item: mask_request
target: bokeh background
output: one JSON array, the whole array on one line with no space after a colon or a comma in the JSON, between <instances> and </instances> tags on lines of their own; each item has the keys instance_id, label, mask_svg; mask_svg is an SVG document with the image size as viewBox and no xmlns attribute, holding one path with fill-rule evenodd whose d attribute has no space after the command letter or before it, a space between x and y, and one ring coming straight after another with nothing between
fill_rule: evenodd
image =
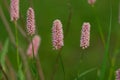
<instances>
[{"instance_id":1,"label":"bokeh background","mask_svg":"<svg viewBox=\"0 0 120 80\"><path fill-rule=\"evenodd\" d=\"M36 27L37 32L36 33L41 36L41 44L39 50L39 55L42 67L45 77L46 80L50 80L51 75L55 62L58 52L58 51L53 50L52 42L51 37L52 35L51 30L53 22L55 19L59 19L62 21L64 33L65 34L67 33L64 31L68 31L68 35L64 37L64 46L62 52L62 57L65 70L65 76L66 80L74 80L77 76L86 71L94 68L96 69L83 76L78 80L96 80L99 76L99 72L102 65L102 62L105 51L105 46L101 37L100 31L100 27L101 28L105 43L106 45L107 40L110 21L110 11L112 7L112 29L110 41L109 52L109 60L108 60L105 80L108 80L109 73L111 65L110 61L111 61L113 55L114 55L115 51L120 49L120 35L119 14L120 16L119 9L119 5L120 1L118 0L96 0L96 2L92 8L92 6L88 4L87 0L33 0L32 3L33 7L35 11ZM80 38L81 30L83 22L89 22L91 25L91 34L90 45L87 49L83 50L80 46ZM22 26L20 26L25 32L26 26L26 12L30 5L30 1L28 0L20 0L20 14L21 14L20 18L17 22ZM9 46L8 52L7 54L12 64L15 69L17 68L16 55L16 50L14 46L13 46L10 41ZM10 15L7 9L5 2L7 2L9 7L10 1L11 0L0 0L0 6L1 6L13 32L14 34L14 25L10 20ZM6 40L9 39L8 33L5 28L2 20L0 17L0 44L3 46ZM28 42L19 32L19 44L26 52L29 43ZM58 69L55 75L55 80L63 80L63 73L60 61L58 64L59 64ZM120 67L119 60L120 54L118 54L116 58L115 70L119 68ZM70 19L69 28L66 28L68 24L69 19L69 15L71 17ZM113 79L114 80L115 75L114 74Z\"/></svg>"}]
</instances>

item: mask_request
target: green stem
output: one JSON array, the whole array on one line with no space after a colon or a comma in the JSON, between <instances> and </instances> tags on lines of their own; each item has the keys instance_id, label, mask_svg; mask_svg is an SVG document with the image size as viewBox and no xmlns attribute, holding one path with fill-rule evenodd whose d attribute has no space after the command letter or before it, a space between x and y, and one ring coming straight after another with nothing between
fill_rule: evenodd
<instances>
[{"instance_id":1,"label":"green stem","mask_svg":"<svg viewBox=\"0 0 120 80\"><path fill-rule=\"evenodd\" d=\"M63 62L61 53L60 56L60 60L62 67L62 68L64 75L64 80L65 80L65 71Z\"/></svg>"},{"instance_id":2,"label":"green stem","mask_svg":"<svg viewBox=\"0 0 120 80\"><path fill-rule=\"evenodd\" d=\"M35 66L33 67L34 69L36 74L35 75L36 80L37 80L38 76L38 73L35 67L38 67L35 65L37 64L36 61L37 61L36 58L34 51L34 46L32 36L30 36L30 38L32 45L32 53L33 57L32 55L33 60L32 58L33 65L31 66Z\"/></svg>"},{"instance_id":3,"label":"green stem","mask_svg":"<svg viewBox=\"0 0 120 80\"><path fill-rule=\"evenodd\" d=\"M53 70L51 77L51 80L54 80L55 71L56 72L58 67L57 64L59 60L60 55L61 57L62 49L64 48L61 48L58 53L55 64ZM63 72L64 70L63 66L62 65ZM63 63L61 64L63 65ZM64 74L65 74L65 73L64 72Z\"/></svg>"},{"instance_id":4,"label":"green stem","mask_svg":"<svg viewBox=\"0 0 120 80\"><path fill-rule=\"evenodd\" d=\"M35 55L34 50L34 46L33 41L31 36L30 38L32 45L32 54L33 52L32 56L33 54L33 58L35 61Z\"/></svg>"},{"instance_id":5,"label":"green stem","mask_svg":"<svg viewBox=\"0 0 120 80\"><path fill-rule=\"evenodd\" d=\"M99 33L104 46L105 46L105 40L102 29L100 23L98 19L98 17L96 13L96 10L94 6L91 7L93 7L93 11L95 15L96 23L97 21Z\"/></svg>"},{"instance_id":6,"label":"green stem","mask_svg":"<svg viewBox=\"0 0 120 80\"><path fill-rule=\"evenodd\" d=\"M7 75L3 69L1 63L0 65L0 70L3 74L5 76L6 80L8 80L8 76Z\"/></svg>"},{"instance_id":7,"label":"green stem","mask_svg":"<svg viewBox=\"0 0 120 80\"><path fill-rule=\"evenodd\" d=\"M118 52L117 50L113 56L112 60L111 61L111 66L109 75L109 79L107 80L113 80L112 77L113 79L115 65L116 59L116 57L118 53Z\"/></svg>"},{"instance_id":8,"label":"green stem","mask_svg":"<svg viewBox=\"0 0 120 80\"><path fill-rule=\"evenodd\" d=\"M106 46L105 54L103 60L102 68L101 69L100 80L104 80L105 74L107 63L107 61L109 53L108 51L109 51L110 38L111 34L112 21L112 7L110 7L110 23L108 35L108 38ZM111 6L111 5L110 4L110 6Z\"/></svg>"},{"instance_id":9,"label":"green stem","mask_svg":"<svg viewBox=\"0 0 120 80\"><path fill-rule=\"evenodd\" d=\"M17 56L17 60L18 70L19 68L19 61L20 63L19 58L18 45L18 34L17 25L17 21L14 21L15 27L15 32L16 44L16 50Z\"/></svg>"}]
</instances>

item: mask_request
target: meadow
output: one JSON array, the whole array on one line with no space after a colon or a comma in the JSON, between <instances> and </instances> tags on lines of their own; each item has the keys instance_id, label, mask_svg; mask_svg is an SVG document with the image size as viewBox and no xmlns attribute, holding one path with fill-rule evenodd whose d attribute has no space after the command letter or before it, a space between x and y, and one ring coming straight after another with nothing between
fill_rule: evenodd
<instances>
[{"instance_id":1,"label":"meadow","mask_svg":"<svg viewBox=\"0 0 120 80\"><path fill-rule=\"evenodd\" d=\"M0 80L120 80L120 73L115 72L118 71L120 67L120 31L119 33L120 25L120 0L97 0L92 4L89 3L88 0L19 0L19 18L16 20L14 17L11 21L11 4L10 6L12 0L0 0ZM61 21L63 32L63 45L58 50L53 44L53 31L54 22L57 18ZM84 49L80 46L81 42L82 29L85 22L90 23L90 35L89 46ZM35 32L33 36L27 34L31 31L27 31L27 23L29 23L28 18L28 9L31 7L34 11L35 27ZM35 56L34 54L32 56L27 54L27 50L35 35L38 35L40 38L39 46ZM34 53L34 49L33 43L31 47L32 53Z\"/></svg>"}]
</instances>

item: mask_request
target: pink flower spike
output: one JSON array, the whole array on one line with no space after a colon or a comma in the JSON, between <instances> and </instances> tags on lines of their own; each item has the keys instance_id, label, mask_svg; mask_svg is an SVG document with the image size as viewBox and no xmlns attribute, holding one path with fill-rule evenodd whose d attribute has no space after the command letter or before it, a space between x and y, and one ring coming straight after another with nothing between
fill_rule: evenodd
<instances>
[{"instance_id":1,"label":"pink flower spike","mask_svg":"<svg viewBox=\"0 0 120 80\"><path fill-rule=\"evenodd\" d=\"M27 31L28 35L32 36L33 35L35 34L35 21L34 10L30 7L27 12Z\"/></svg>"},{"instance_id":2,"label":"pink flower spike","mask_svg":"<svg viewBox=\"0 0 120 80\"><path fill-rule=\"evenodd\" d=\"M114 80L120 80L120 70L119 68L116 72L116 79Z\"/></svg>"},{"instance_id":3,"label":"pink flower spike","mask_svg":"<svg viewBox=\"0 0 120 80\"><path fill-rule=\"evenodd\" d=\"M81 34L80 47L82 47L84 49L88 47L89 46L90 36L90 24L88 23L83 23L82 30L81 29Z\"/></svg>"},{"instance_id":4,"label":"pink flower spike","mask_svg":"<svg viewBox=\"0 0 120 80\"><path fill-rule=\"evenodd\" d=\"M64 38L63 32L62 25L61 21L57 19L57 21L56 19L53 23L52 32L52 41L54 49L58 50L62 48L62 46L64 46L63 38Z\"/></svg>"},{"instance_id":5,"label":"pink flower spike","mask_svg":"<svg viewBox=\"0 0 120 80\"><path fill-rule=\"evenodd\" d=\"M10 11L11 21L15 21L18 20L19 16L19 0L11 0L10 9Z\"/></svg>"},{"instance_id":6,"label":"pink flower spike","mask_svg":"<svg viewBox=\"0 0 120 80\"><path fill-rule=\"evenodd\" d=\"M27 50L27 54L29 57L33 57L33 55L32 42L33 42L34 53L35 57L37 56L39 47L41 40L41 38L37 35L35 35L32 40L32 41L29 45L29 46Z\"/></svg>"},{"instance_id":7,"label":"pink flower spike","mask_svg":"<svg viewBox=\"0 0 120 80\"><path fill-rule=\"evenodd\" d=\"M90 5L94 5L96 1L97 0L88 0L88 2Z\"/></svg>"}]
</instances>

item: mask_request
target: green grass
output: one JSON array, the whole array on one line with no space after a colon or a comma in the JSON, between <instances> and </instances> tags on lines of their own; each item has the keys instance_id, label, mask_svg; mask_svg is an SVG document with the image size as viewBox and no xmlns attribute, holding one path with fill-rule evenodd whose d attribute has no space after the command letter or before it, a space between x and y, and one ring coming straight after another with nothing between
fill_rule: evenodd
<instances>
[{"instance_id":1,"label":"green grass","mask_svg":"<svg viewBox=\"0 0 120 80\"><path fill-rule=\"evenodd\" d=\"M114 55L115 51L115 50L119 49L120 44L119 39L120 41L120 24L118 24L119 6L119 0L96 0L94 7L88 4L87 0L69 0L71 5L71 13L69 13L70 11L68 7L68 0L33 0L32 4L35 11L36 27L37 34L40 35L41 39L41 44L38 52L41 63L41 64L45 78L45 80L50 80L53 67L56 58L57 52L53 50L51 38L51 30L53 22L55 19L59 19L62 21L64 34L66 34L65 37L64 44L64 48L62 52L62 64L59 61L59 67L54 77L55 80L62 80L64 76L63 76L65 73L65 80L72 80L76 79L85 80L97 80L95 79L102 80L115 79L114 75L116 70L120 67L119 62L119 51L116 56ZM19 70L17 73L17 66L16 49L11 42L12 41L8 41L9 45L6 49L6 53L3 55L1 51L0 52L1 52L0 56L3 56L7 55L12 65L14 70L16 71L16 75L20 75L20 80L25 79L26 76L24 76L26 72L25 73L23 65L19 66ZM83 22L90 22L91 26L91 34L90 45L87 49L83 50L80 47L80 37L81 29ZM20 13L21 15L19 21L18 19L18 24L20 24L22 29L26 32L26 14L28 7L29 9L30 2L27 0L20 0ZM0 16L0 44L2 44L2 48L4 51L4 43L6 43L6 38L9 38L9 34L6 30L5 26ZM5 0L0 0L0 5L8 22L9 22L10 28L14 34L15 36L14 26L10 20L10 15L4 3ZM24 52L25 55L29 44L29 43L26 39L26 38L22 36L20 32L18 30L18 34L19 46L23 48ZM69 25L69 33L67 35L68 28L67 30L67 25ZM96 68L99 69L100 73L96 73ZM8 3L8 7L10 4L10 0L6 0ZM2 62L6 62L5 61L2 57ZM69 23L68 18L70 18L70 24L67 23ZM33 73L32 77L33 75L34 77L34 71ZM29 65L31 62L30 60ZM72 17L69 16L72 15ZM117 44L117 49L116 47ZM21 61L21 56L20 59Z\"/></svg>"}]
</instances>

